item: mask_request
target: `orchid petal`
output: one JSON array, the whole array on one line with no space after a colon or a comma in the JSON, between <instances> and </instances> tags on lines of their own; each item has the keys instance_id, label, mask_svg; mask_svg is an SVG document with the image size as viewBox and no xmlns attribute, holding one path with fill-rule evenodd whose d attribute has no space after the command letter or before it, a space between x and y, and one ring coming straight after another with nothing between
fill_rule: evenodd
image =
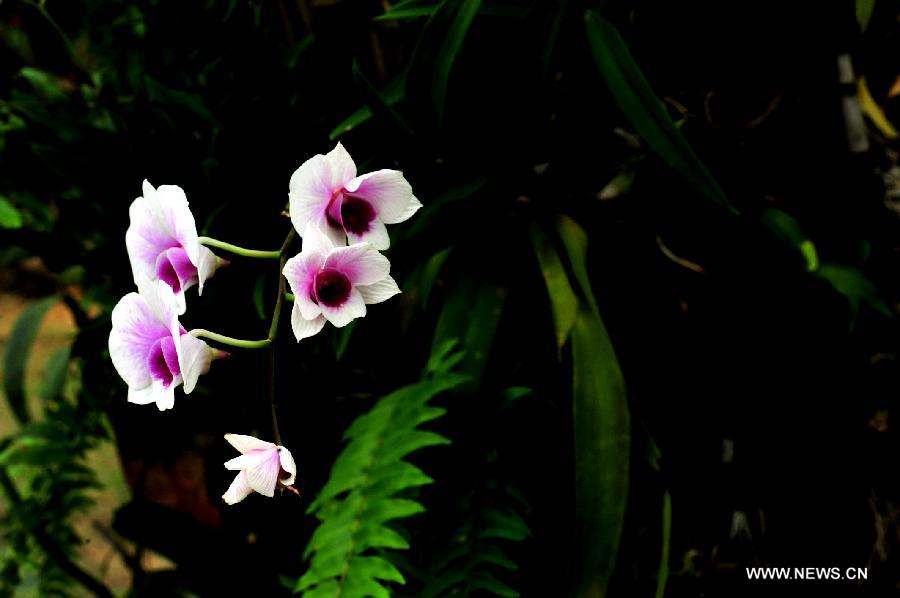
<instances>
[{"instance_id":1,"label":"orchid petal","mask_svg":"<svg viewBox=\"0 0 900 598\"><path fill-rule=\"evenodd\" d=\"M275 450L275 447L263 450L253 450L243 454L224 463L225 468L231 470L239 470L250 469L257 466L267 459L271 458L270 453Z\"/></svg>"},{"instance_id":2,"label":"orchid petal","mask_svg":"<svg viewBox=\"0 0 900 598\"><path fill-rule=\"evenodd\" d=\"M378 214L379 219L386 223L392 224L400 222L412 215L408 208L414 199L411 186L400 171L384 169L358 176L344 185L346 191L356 196L366 199L375 209Z\"/></svg>"},{"instance_id":3,"label":"orchid petal","mask_svg":"<svg viewBox=\"0 0 900 598\"><path fill-rule=\"evenodd\" d=\"M316 274L325 262L325 255L312 250L308 253L305 246L304 251L286 261L283 273L295 297L295 310L299 310L305 319L312 320L319 316L321 312L320 307L310 298L310 290Z\"/></svg>"},{"instance_id":4,"label":"orchid petal","mask_svg":"<svg viewBox=\"0 0 900 598\"><path fill-rule=\"evenodd\" d=\"M156 341L169 334L167 327L159 321L144 296L137 293L129 293L118 302L112 313L112 328L108 343L111 359L116 370L129 387L140 388L148 386L152 379L147 363L147 357L152 346Z\"/></svg>"},{"instance_id":5,"label":"orchid petal","mask_svg":"<svg viewBox=\"0 0 900 598\"><path fill-rule=\"evenodd\" d=\"M386 257L381 254L366 242L346 247L340 247L333 250L329 253L322 267L335 269L346 275L353 285L366 285L376 283L390 273L390 263Z\"/></svg>"},{"instance_id":6,"label":"orchid petal","mask_svg":"<svg viewBox=\"0 0 900 598\"><path fill-rule=\"evenodd\" d=\"M352 159L339 142L334 149L326 155L317 154L303 163L292 175L289 184L289 207L292 223L301 237L305 237L307 226L311 224L320 226L327 225L326 211L331 200L344 184L356 176L356 168Z\"/></svg>"},{"instance_id":7,"label":"orchid petal","mask_svg":"<svg viewBox=\"0 0 900 598\"><path fill-rule=\"evenodd\" d=\"M375 250L385 250L389 248L390 244L390 239L385 225L380 219L375 219L369 223L369 229L365 232L361 234L356 234L350 231L345 232L350 244L356 244L364 242L370 244Z\"/></svg>"},{"instance_id":8,"label":"orchid petal","mask_svg":"<svg viewBox=\"0 0 900 598\"><path fill-rule=\"evenodd\" d=\"M366 307L363 298L358 289L352 288L349 296L345 302L338 306L328 306L323 304L320 306L324 317L336 327L341 327L345 326L355 319L366 315Z\"/></svg>"},{"instance_id":9,"label":"orchid petal","mask_svg":"<svg viewBox=\"0 0 900 598\"><path fill-rule=\"evenodd\" d=\"M248 483L245 472L242 471L238 473L226 492L222 497L227 504L232 505L241 501L251 494L253 490Z\"/></svg>"},{"instance_id":10,"label":"orchid petal","mask_svg":"<svg viewBox=\"0 0 900 598\"><path fill-rule=\"evenodd\" d=\"M267 458L254 467L244 470L248 483L253 490L268 497L273 497L280 470L280 461L276 451L267 452Z\"/></svg>"},{"instance_id":11,"label":"orchid petal","mask_svg":"<svg viewBox=\"0 0 900 598\"><path fill-rule=\"evenodd\" d=\"M288 473L290 477L280 480L282 484L289 486L295 482L297 470L296 464L289 450L284 447L279 446L280 465L281 469Z\"/></svg>"},{"instance_id":12,"label":"orchid petal","mask_svg":"<svg viewBox=\"0 0 900 598\"><path fill-rule=\"evenodd\" d=\"M292 328L296 338L298 341L313 336L322 330L326 321L325 317L320 313L311 319L306 319L303 315L299 305L296 301L292 309L291 320Z\"/></svg>"},{"instance_id":13,"label":"orchid petal","mask_svg":"<svg viewBox=\"0 0 900 598\"><path fill-rule=\"evenodd\" d=\"M184 382L184 394L190 394L194 389L200 375L208 372L213 358L213 352L206 342L190 334L181 334L180 325L177 320L173 320L170 329L175 342L179 365Z\"/></svg>"},{"instance_id":14,"label":"orchid petal","mask_svg":"<svg viewBox=\"0 0 900 598\"><path fill-rule=\"evenodd\" d=\"M224 439L232 445L232 446L243 454L251 451L276 449L276 445L272 443L261 440L253 436L229 433L224 435Z\"/></svg>"},{"instance_id":15,"label":"orchid petal","mask_svg":"<svg viewBox=\"0 0 900 598\"><path fill-rule=\"evenodd\" d=\"M391 276L387 276L383 279L375 283L368 285L361 285L356 287L363 298L366 304L373 304L382 302L392 297L401 292L395 280Z\"/></svg>"}]
</instances>

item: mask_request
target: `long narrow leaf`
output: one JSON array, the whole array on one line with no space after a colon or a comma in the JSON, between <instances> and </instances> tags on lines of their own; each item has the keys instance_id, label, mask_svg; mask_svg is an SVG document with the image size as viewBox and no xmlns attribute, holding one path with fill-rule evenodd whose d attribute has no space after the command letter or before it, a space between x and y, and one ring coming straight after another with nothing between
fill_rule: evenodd
<instances>
[{"instance_id":1,"label":"long narrow leaf","mask_svg":"<svg viewBox=\"0 0 900 598\"><path fill-rule=\"evenodd\" d=\"M35 340L42 321L48 310L58 302L58 298L54 296L39 301L25 308L14 325L6 349L3 366L3 387L5 395L13 413L20 424L26 423L30 420L25 389L25 377L27 363Z\"/></svg>"},{"instance_id":2,"label":"long narrow leaf","mask_svg":"<svg viewBox=\"0 0 900 598\"><path fill-rule=\"evenodd\" d=\"M588 11L585 18L589 44L594 58L609 89L621 110L650 148L691 185L709 200L733 213L737 212L713 177L691 148L679 130L672 121L635 62L622 38L613 26L594 11Z\"/></svg>"}]
</instances>

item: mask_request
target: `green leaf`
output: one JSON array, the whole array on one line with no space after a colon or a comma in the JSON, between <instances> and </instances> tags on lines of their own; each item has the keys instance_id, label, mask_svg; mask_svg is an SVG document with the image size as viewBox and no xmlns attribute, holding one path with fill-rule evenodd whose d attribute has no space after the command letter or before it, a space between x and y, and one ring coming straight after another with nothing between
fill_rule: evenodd
<instances>
[{"instance_id":1,"label":"green leaf","mask_svg":"<svg viewBox=\"0 0 900 598\"><path fill-rule=\"evenodd\" d=\"M622 112L650 148L703 196L732 213L737 213L714 178L693 151L680 131L673 122L634 61L626 45L614 27L596 12L588 10L585 17L587 33L590 49L608 88Z\"/></svg>"},{"instance_id":2,"label":"green leaf","mask_svg":"<svg viewBox=\"0 0 900 598\"><path fill-rule=\"evenodd\" d=\"M469 276L458 281L446 299L438 321L432 346L432 352L437 353L450 339L458 339L460 349L465 353L458 370L469 377L477 387L484 371L505 301L507 292L506 288L495 283L487 281L477 281Z\"/></svg>"},{"instance_id":3,"label":"green leaf","mask_svg":"<svg viewBox=\"0 0 900 598\"><path fill-rule=\"evenodd\" d=\"M592 291L586 265L587 251L587 235L574 221L564 217L559 220L557 230L564 246L581 302L570 334L573 366L573 410L575 470L575 513L576 523L575 554L579 555L577 593L581 596L604 596L615 566L623 526L629 486L630 421L623 376Z\"/></svg>"},{"instance_id":4,"label":"green leaf","mask_svg":"<svg viewBox=\"0 0 900 598\"><path fill-rule=\"evenodd\" d=\"M391 102L390 99L377 90L374 86L365 76L361 70L355 59L352 66L352 76L363 97L363 99L372 112L373 116L377 116L386 117L385 120L396 123L400 129L406 134L410 136L414 136L414 132L406 121L393 107L396 102Z\"/></svg>"},{"instance_id":5,"label":"green leaf","mask_svg":"<svg viewBox=\"0 0 900 598\"><path fill-rule=\"evenodd\" d=\"M431 483L432 479L417 467L404 460L407 455L425 447L448 443L446 439L437 434L418 428L422 424L444 414L443 409L427 405L432 398L463 383L465 377L449 374L403 388L379 400L371 410L355 420L344 433L348 443L333 465L329 479L309 508L320 521L304 552L305 557L311 557L308 570L296 581L294 592L303 592L303 596L341 596L348 598L390 595L382 582L405 583L403 574L379 553L386 549L402 550L409 548L409 542L388 524L394 521L412 516L425 510L424 506L415 500L401 497L401 493Z\"/></svg>"},{"instance_id":6,"label":"green leaf","mask_svg":"<svg viewBox=\"0 0 900 598\"><path fill-rule=\"evenodd\" d=\"M333 141L339 136L352 130L371 119L373 115L372 109L368 105L361 108L339 123L329 134L329 139ZM379 95L386 105L392 107L402 100L405 96L405 77L401 75L394 79Z\"/></svg>"},{"instance_id":7,"label":"green leaf","mask_svg":"<svg viewBox=\"0 0 900 598\"><path fill-rule=\"evenodd\" d=\"M62 393L68 372L71 352L71 347L65 347L58 350L51 355L46 365L44 377L40 392L40 398L45 405L50 402L56 400Z\"/></svg>"},{"instance_id":8,"label":"green leaf","mask_svg":"<svg viewBox=\"0 0 900 598\"><path fill-rule=\"evenodd\" d=\"M568 340L576 320L579 301L570 284L564 267L557 253L551 245L549 240L537 226L533 225L530 230L532 242L549 296L557 338L557 348L561 349Z\"/></svg>"},{"instance_id":9,"label":"green leaf","mask_svg":"<svg viewBox=\"0 0 900 598\"><path fill-rule=\"evenodd\" d=\"M4 375L3 384L4 393L13 413L20 424L25 424L30 420L25 389L26 366L35 340L42 321L48 310L58 302L58 297L54 296L43 299L30 305L24 309L12 329L4 357L3 368Z\"/></svg>"},{"instance_id":10,"label":"green leaf","mask_svg":"<svg viewBox=\"0 0 900 598\"><path fill-rule=\"evenodd\" d=\"M443 120L447 90L451 73L466 36L481 6L481 0L462 0L438 55L435 65L432 82L432 97L438 119Z\"/></svg>"},{"instance_id":11,"label":"green leaf","mask_svg":"<svg viewBox=\"0 0 900 598\"><path fill-rule=\"evenodd\" d=\"M794 247L803 261L808 272L813 272L819 268L818 254L814 243L806 236L797 220L789 214L780 210L772 208L767 208L763 211L761 221L782 240Z\"/></svg>"},{"instance_id":12,"label":"green leaf","mask_svg":"<svg viewBox=\"0 0 900 598\"><path fill-rule=\"evenodd\" d=\"M671 536L671 494L667 491L663 493L662 508L662 521L661 525L662 529L661 550L660 560L657 577L657 582L655 598L664 598L669 571L669 560Z\"/></svg>"},{"instance_id":13,"label":"green leaf","mask_svg":"<svg viewBox=\"0 0 900 598\"><path fill-rule=\"evenodd\" d=\"M0 196L0 228L13 229L17 229L23 227L23 218L21 212L6 199Z\"/></svg>"},{"instance_id":14,"label":"green leaf","mask_svg":"<svg viewBox=\"0 0 900 598\"><path fill-rule=\"evenodd\" d=\"M856 0L855 7L856 18L862 32L866 31L874 11L875 5L875 0Z\"/></svg>"},{"instance_id":15,"label":"green leaf","mask_svg":"<svg viewBox=\"0 0 900 598\"><path fill-rule=\"evenodd\" d=\"M845 296L848 301L851 312L851 319L855 319L861 304L864 303L887 317L893 317L892 312L874 283L866 277L860 269L856 267L826 262L814 274L825 280L838 292Z\"/></svg>"}]
</instances>

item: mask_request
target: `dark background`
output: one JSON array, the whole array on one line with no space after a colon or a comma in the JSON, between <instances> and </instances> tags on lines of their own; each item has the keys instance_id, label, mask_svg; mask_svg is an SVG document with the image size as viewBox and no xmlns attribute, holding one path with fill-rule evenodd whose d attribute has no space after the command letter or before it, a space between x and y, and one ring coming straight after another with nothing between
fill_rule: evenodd
<instances>
[{"instance_id":1,"label":"dark background","mask_svg":"<svg viewBox=\"0 0 900 598\"><path fill-rule=\"evenodd\" d=\"M495 575L525 597L569 595L579 574L572 421L572 353L554 346L554 319L532 243L535 228L551 236L559 214L575 220L588 234L591 283L624 376L632 423L627 508L609 596L654 596L661 552L664 492L672 498L666 596L811 595L893 596L897 591L897 483L898 295L897 140L867 119L868 150L850 152L843 101L858 89L838 82L837 55L847 53L890 122L898 123L898 2L878 0L864 32L852 2L810 4L775 2L484 2L452 64L445 99L437 101L431 84L462 2L413 3L421 17L375 21L387 8L379 2L323 1L52 1L0 3L0 195L22 216L19 226L2 230L2 289L31 298L61 292L80 325L73 349L82 380L71 421L108 417L133 496L114 516L118 535L175 560L177 571L151 574L132 562L135 593L161 596L187 589L202 596L287 593L278 576L298 577L306 569L302 553L317 522L304 511L330 474L346 426L381 396L418 378L440 338L463 338L463 350L487 352L468 391L438 401L449 413L432 426L452 441L410 458L436 480L418 496L427 511L403 522L412 547L395 558L408 584L390 586L396 595L420 595L459 529L478 529L477 509L490 504L515 511L529 536L497 540L519 568ZM392 228L391 270L404 292L344 332L330 328L298 345L284 327L275 349L276 394L283 438L298 462L300 492L226 508L219 499L230 481L225 431L269 436L267 352L236 351L170 412L125 403L125 389L105 355L109 309L132 285L124 244L128 208L144 180L184 187L202 233L252 248L276 249L291 225L284 215L289 175L306 157L332 149L331 130L366 104L374 117L338 137L363 171L400 167L426 207L409 222ZM623 113L591 53L584 11L596 8L614 24L664 107L738 212L709 203ZM275 264L235 257L198 299L192 290L183 324L247 338L264 336L277 284ZM868 582L746 582L744 566L868 566ZM8 557L5 582L15 588L24 562L55 566L28 541ZM154 490L153 479L168 488L186 467L206 492L192 498ZM53 490L22 492L46 513L69 517ZM27 537L47 521L7 517L10 538ZM798 235L814 243L820 266L809 269L797 249ZM486 288L505 298L496 312L472 303ZM451 250L433 282L422 271L429 258ZM108 434L102 424L70 430L71 437L102 438ZM633 182L611 199L599 192L623 174ZM405 72L405 94L396 104L387 88ZM513 385L533 391L510 403L502 392ZM466 331L496 326L479 347ZM79 540L59 532L58 541L75 552Z\"/></svg>"}]
</instances>

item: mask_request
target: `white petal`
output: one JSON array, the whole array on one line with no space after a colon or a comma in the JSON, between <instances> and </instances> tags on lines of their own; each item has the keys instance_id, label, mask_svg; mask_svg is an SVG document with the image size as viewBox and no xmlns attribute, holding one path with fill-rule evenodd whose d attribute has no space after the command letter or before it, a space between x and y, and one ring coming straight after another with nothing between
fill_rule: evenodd
<instances>
[{"instance_id":1,"label":"white petal","mask_svg":"<svg viewBox=\"0 0 900 598\"><path fill-rule=\"evenodd\" d=\"M303 251L302 253L288 260L285 264L283 273L295 297L294 310L299 310L305 319L312 320L319 316L321 312L318 305L310 298L310 289L315 279L315 275L321 267L325 260L325 256L319 253Z\"/></svg>"},{"instance_id":2,"label":"white petal","mask_svg":"<svg viewBox=\"0 0 900 598\"><path fill-rule=\"evenodd\" d=\"M288 478L280 480L283 485L292 485L296 479L296 475L297 469L296 464L289 450L284 447L279 446L280 465L283 470L290 474Z\"/></svg>"},{"instance_id":3,"label":"white petal","mask_svg":"<svg viewBox=\"0 0 900 598\"><path fill-rule=\"evenodd\" d=\"M112 313L112 329L109 337L108 346L114 367L129 387L140 389L148 386L152 380L147 361L150 349L155 341L169 334L168 328L158 321L155 314L142 296L137 293L129 293L118 302Z\"/></svg>"},{"instance_id":4,"label":"white petal","mask_svg":"<svg viewBox=\"0 0 900 598\"><path fill-rule=\"evenodd\" d=\"M186 250L191 261L195 266L199 266L199 244L195 220L184 191L177 185L161 185L156 190L155 198L160 217L176 241Z\"/></svg>"},{"instance_id":5,"label":"white petal","mask_svg":"<svg viewBox=\"0 0 900 598\"><path fill-rule=\"evenodd\" d=\"M168 328L172 318L184 312L177 296L168 284L160 280L154 280L141 276L137 282L138 292L146 303L156 320Z\"/></svg>"},{"instance_id":6,"label":"white petal","mask_svg":"<svg viewBox=\"0 0 900 598\"><path fill-rule=\"evenodd\" d=\"M357 235L349 231L347 233L348 240L350 244L355 244L363 242L369 243L374 249L382 251L388 249L390 245L390 238L384 223L377 218L369 223L370 229L361 235Z\"/></svg>"},{"instance_id":7,"label":"white petal","mask_svg":"<svg viewBox=\"0 0 900 598\"><path fill-rule=\"evenodd\" d=\"M137 388L129 387L127 401L133 403L143 405L154 403L156 402L156 397L155 390L151 384L149 384L142 388Z\"/></svg>"},{"instance_id":8,"label":"white petal","mask_svg":"<svg viewBox=\"0 0 900 598\"><path fill-rule=\"evenodd\" d=\"M325 228L314 225L310 225L303 234L302 253L327 255L332 249L342 246L346 244L343 240L336 242L332 235L333 229L330 227Z\"/></svg>"},{"instance_id":9,"label":"white petal","mask_svg":"<svg viewBox=\"0 0 900 598\"><path fill-rule=\"evenodd\" d=\"M349 155L339 142L336 147L326 155L318 154L306 161L292 174L289 185L289 207L292 223L297 231L302 237L306 237L306 228L311 224L322 226L327 225L326 212L329 203L337 192L341 190L344 184L356 176L356 167Z\"/></svg>"},{"instance_id":10,"label":"white petal","mask_svg":"<svg viewBox=\"0 0 900 598\"><path fill-rule=\"evenodd\" d=\"M267 459L271 458L271 452L276 450L274 447L263 450L253 450L243 454L228 461L224 464L225 468L231 470L237 470L250 469L257 466Z\"/></svg>"},{"instance_id":11,"label":"white petal","mask_svg":"<svg viewBox=\"0 0 900 598\"><path fill-rule=\"evenodd\" d=\"M218 265L218 258L206 247L198 244L198 248L197 253L198 261L195 265L198 272L198 294L202 294L205 281L213 276Z\"/></svg>"},{"instance_id":12,"label":"white petal","mask_svg":"<svg viewBox=\"0 0 900 598\"><path fill-rule=\"evenodd\" d=\"M352 194L365 199L374 207L380 219L389 224L400 222L413 214L408 208L414 199L411 186L405 179L400 171L384 169L356 177L345 185L345 189Z\"/></svg>"},{"instance_id":13,"label":"white petal","mask_svg":"<svg viewBox=\"0 0 900 598\"><path fill-rule=\"evenodd\" d=\"M247 435L233 434L225 434L224 439L232 445L236 449L242 453L246 453L250 451L261 450L268 450L276 448L275 444L261 440L255 437Z\"/></svg>"},{"instance_id":14,"label":"white petal","mask_svg":"<svg viewBox=\"0 0 900 598\"><path fill-rule=\"evenodd\" d=\"M370 285L364 285L356 287L363 298L366 304L373 304L382 302L401 292L398 286L392 277L388 276L382 280Z\"/></svg>"},{"instance_id":15,"label":"white petal","mask_svg":"<svg viewBox=\"0 0 900 598\"><path fill-rule=\"evenodd\" d=\"M245 471L247 482L253 490L268 497L273 497L278 478L280 471L280 461L277 452L272 451L268 453L269 457L256 466L243 471Z\"/></svg>"},{"instance_id":16,"label":"white petal","mask_svg":"<svg viewBox=\"0 0 900 598\"><path fill-rule=\"evenodd\" d=\"M329 253L322 267L335 269L346 275L354 286L372 284L381 280L390 273L390 261L366 242L346 247L336 248Z\"/></svg>"},{"instance_id":17,"label":"white petal","mask_svg":"<svg viewBox=\"0 0 900 598\"><path fill-rule=\"evenodd\" d=\"M292 308L291 321L293 331L298 341L315 335L323 328L326 321L325 317L320 313L311 319L306 319L303 315L300 307L296 302Z\"/></svg>"},{"instance_id":18,"label":"white petal","mask_svg":"<svg viewBox=\"0 0 900 598\"><path fill-rule=\"evenodd\" d=\"M159 380L155 380L149 385L143 388L137 389L129 388L127 401L137 404L148 404L155 403L160 411L167 410L174 407L174 392L176 387L181 381L180 376L176 376L167 388Z\"/></svg>"},{"instance_id":19,"label":"white petal","mask_svg":"<svg viewBox=\"0 0 900 598\"><path fill-rule=\"evenodd\" d=\"M323 316L336 327L341 327L345 326L355 319L366 315L366 307L362 296L356 288L353 288L347 300L341 305L337 307L330 307L323 304L321 307Z\"/></svg>"},{"instance_id":20,"label":"white petal","mask_svg":"<svg viewBox=\"0 0 900 598\"><path fill-rule=\"evenodd\" d=\"M199 376L208 372L214 353L206 342L190 334L180 334L180 324L175 319L170 329L175 340L175 345L182 377L184 381L184 394L190 394L195 387Z\"/></svg>"},{"instance_id":21,"label":"white petal","mask_svg":"<svg viewBox=\"0 0 900 598\"><path fill-rule=\"evenodd\" d=\"M252 489L247 482L245 473L241 470L236 476L226 492L222 497L227 504L232 505L241 501L252 493Z\"/></svg>"},{"instance_id":22,"label":"white petal","mask_svg":"<svg viewBox=\"0 0 900 598\"><path fill-rule=\"evenodd\" d=\"M410 201L404 210L392 220L382 220L387 224L396 224L407 220L414 215L417 211L423 207L423 204L414 196L412 196Z\"/></svg>"}]
</instances>

